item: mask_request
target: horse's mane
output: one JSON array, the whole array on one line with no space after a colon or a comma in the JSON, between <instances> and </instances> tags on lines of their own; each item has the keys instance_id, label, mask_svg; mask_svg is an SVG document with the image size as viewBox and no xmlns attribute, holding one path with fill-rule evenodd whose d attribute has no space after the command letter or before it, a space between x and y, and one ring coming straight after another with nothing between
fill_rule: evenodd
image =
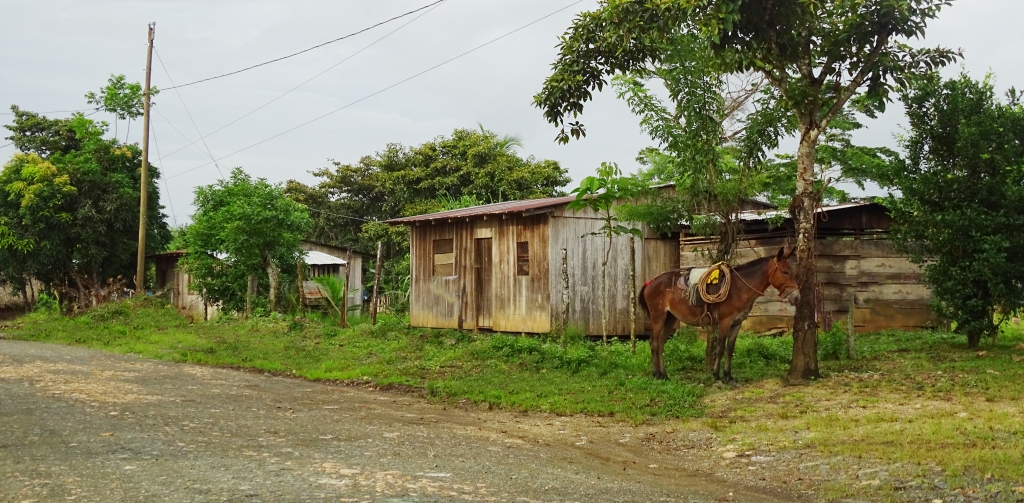
<instances>
[{"instance_id":1,"label":"horse's mane","mask_svg":"<svg viewBox=\"0 0 1024 503\"><path fill-rule=\"evenodd\" d=\"M742 264L737 265L732 268L737 272L745 272L756 268L763 265L767 262L775 258L773 255L771 256L761 257Z\"/></svg>"}]
</instances>

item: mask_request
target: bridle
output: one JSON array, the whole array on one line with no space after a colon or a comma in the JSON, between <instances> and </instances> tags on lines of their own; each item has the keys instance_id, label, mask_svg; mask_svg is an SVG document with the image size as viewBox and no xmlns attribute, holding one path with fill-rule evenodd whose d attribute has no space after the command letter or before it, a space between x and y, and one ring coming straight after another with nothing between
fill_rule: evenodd
<instances>
[{"instance_id":1,"label":"bridle","mask_svg":"<svg viewBox=\"0 0 1024 503\"><path fill-rule=\"evenodd\" d=\"M771 284L771 280L774 276L780 270L779 263L777 259L773 258L772 260L773 268L772 272L768 275L769 286L773 286ZM736 275L747 287L763 296L765 295L765 291L761 291L757 289L752 286L745 280L741 274L737 272ZM785 298L792 294L794 290L798 289L798 287L789 291L788 295L783 295L784 292L780 292L780 297Z\"/></svg>"}]
</instances>

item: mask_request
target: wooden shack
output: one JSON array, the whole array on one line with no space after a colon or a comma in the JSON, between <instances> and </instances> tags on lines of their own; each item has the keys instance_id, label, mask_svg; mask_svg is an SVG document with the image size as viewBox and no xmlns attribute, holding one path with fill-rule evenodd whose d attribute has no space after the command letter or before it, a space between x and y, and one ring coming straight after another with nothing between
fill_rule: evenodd
<instances>
[{"instance_id":1,"label":"wooden shack","mask_svg":"<svg viewBox=\"0 0 1024 503\"><path fill-rule=\"evenodd\" d=\"M826 330L836 321L845 319L852 308L857 332L869 332L887 329L915 330L936 326L937 318L928 305L931 298L931 291L922 281L922 271L896 250L888 237L892 221L885 207L877 203L855 202L820 208L817 213L816 269L817 273L816 302L819 325ZM735 255L737 263L776 253L779 247L795 245L795 228L787 213L776 211L746 211L741 214L743 236ZM792 328L794 308L784 301L772 287L766 295L758 300L742 329L757 332ZM680 241L680 263L681 267L706 266L708 261L698 251L714 241L705 237L687 235L684 228Z\"/></svg>"},{"instance_id":2,"label":"wooden shack","mask_svg":"<svg viewBox=\"0 0 1024 503\"><path fill-rule=\"evenodd\" d=\"M589 335L601 335L601 273L607 239L589 234L599 230L604 223L598 215L588 210L575 212L566 208L574 196L505 202L391 220L392 224L409 226L411 233L411 270L410 321L414 327L478 329L518 333L544 333L561 326L575 326ZM608 335L627 335L630 331L630 237L621 236L613 239L607 270L608 306ZM645 279L679 266L679 234L662 236L643 228L644 238L635 240L636 286L637 292ZM643 332L646 316L637 308L637 333ZM769 208L762 203L751 202L755 207ZM661 190L675 190L671 185L664 185ZM567 305L568 319L563 315Z\"/></svg>"},{"instance_id":3,"label":"wooden shack","mask_svg":"<svg viewBox=\"0 0 1024 503\"><path fill-rule=\"evenodd\" d=\"M300 243L300 247L305 253L304 258L307 268L305 272L304 297L308 302L317 302L321 294L320 290L312 280L318 276L333 275L343 279L347 276L349 283L347 305L351 308L355 306L362 306L363 302L362 254L351 250L331 245L305 240Z\"/></svg>"},{"instance_id":4,"label":"wooden shack","mask_svg":"<svg viewBox=\"0 0 1024 503\"><path fill-rule=\"evenodd\" d=\"M146 256L156 265L156 291L166 291L170 302L181 311L202 319L209 319L216 315L217 309L216 305L206 302L201 294L189 288L190 277L178 264L185 253L183 249ZM343 278L350 266L349 280L351 284L348 297L348 306L358 306L362 304L362 255L356 252L335 246L304 240L299 244L302 250L313 257L307 265L306 277L310 278L326 274L334 274Z\"/></svg>"}]
</instances>

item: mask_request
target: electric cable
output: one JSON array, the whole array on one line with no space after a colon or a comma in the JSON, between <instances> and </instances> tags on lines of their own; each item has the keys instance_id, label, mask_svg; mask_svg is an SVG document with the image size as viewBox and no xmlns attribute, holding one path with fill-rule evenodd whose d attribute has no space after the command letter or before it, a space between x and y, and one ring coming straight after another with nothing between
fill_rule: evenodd
<instances>
[{"instance_id":1,"label":"electric cable","mask_svg":"<svg viewBox=\"0 0 1024 503\"><path fill-rule=\"evenodd\" d=\"M175 89L175 92L200 138L203 142L203 144L217 169L221 179L224 179L223 174L219 166L210 149L192 116L179 91L178 91L173 87L170 89ZM167 77L169 82L174 85L173 79L170 75L156 47L154 45L154 51L157 56L157 58Z\"/></svg>"},{"instance_id":2,"label":"electric cable","mask_svg":"<svg viewBox=\"0 0 1024 503\"><path fill-rule=\"evenodd\" d=\"M161 178L165 186L165 191L167 195L167 199L172 215L172 221L177 228L176 213L173 207L173 202L170 195L170 192L166 177L161 176ZM162 172L163 164L154 124L151 121L150 128L152 133L155 146L157 151L159 167Z\"/></svg>"},{"instance_id":3,"label":"electric cable","mask_svg":"<svg viewBox=\"0 0 1024 503\"><path fill-rule=\"evenodd\" d=\"M391 22L418 12L445 1L446 0L436 0L435 2L391 18L368 27L332 40L311 47L291 54L231 72L190 82L179 86L174 86L166 89L176 89L233 75L293 57L310 51L354 36Z\"/></svg>"},{"instance_id":4,"label":"electric cable","mask_svg":"<svg viewBox=\"0 0 1024 503\"><path fill-rule=\"evenodd\" d=\"M488 41L460 54L404 79L333 110L284 131L219 158L218 161L245 151L289 133L341 111L423 75L487 46L529 27L577 4L584 0L578 0L567 5L513 30ZM178 177L214 163L209 162L176 174L167 178Z\"/></svg>"},{"instance_id":5,"label":"electric cable","mask_svg":"<svg viewBox=\"0 0 1024 503\"><path fill-rule=\"evenodd\" d=\"M253 114L295 91L340 65L346 62L414 22L429 13L446 0L442 0L439 2L435 2L432 7L414 18L403 24L331 66L306 80L296 86L245 114L185 146L179 148L169 153L167 157L170 157L179 152L187 148L196 142L209 137Z\"/></svg>"}]
</instances>

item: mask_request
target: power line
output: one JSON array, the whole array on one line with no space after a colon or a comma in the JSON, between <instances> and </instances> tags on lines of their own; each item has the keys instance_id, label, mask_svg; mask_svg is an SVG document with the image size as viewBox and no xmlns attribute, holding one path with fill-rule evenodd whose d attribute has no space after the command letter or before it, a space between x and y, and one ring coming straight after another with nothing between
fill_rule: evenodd
<instances>
[{"instance_id":1,"label":"power line","mask_svg":"<svg viewBox=\"0 0 1024 503\"><path fill-rule=\"evenodd\" d=\"M438 4L446 0L436 0L435 2L375 24L357 31L294 53L281 57L231 72L183 84L179 86L174 86L166 89L174 89L188 86L233 75L240 73L299 55L310 51L354 36L363 33L372 29L410 15Z\"/></svg>"},{"instance_id":2,"label":"power line","mask_svg":"<svg viewBox=\"0 0 1024 503\"><path fill-rule=\"evenodd\" d=\"M217 129L207 134L207 135L169 153L167 157L170 157L197 142L203 139L211 136L251 115L291 93L295 91L331 70L353 58L363 52L414 22L429 13L446 0L442 0L439 2L435 2L431 8L367 45L338 62L271 100Z\"/></svg>"},{"instance_id":3,"label":"power line","mask_svg":"<svg viewBox=\"0 0 1024 503\"><path fill-rule=\"evenodd\" d=\"M212 152L195 122L182 97L179 91L175 90L175 92L200 138L203 142L203 144L217 169L222 180L224 178L217 161L212 154ZM172 86L174 85L173 80L159 54L159 50L155 50L159 62ZM173 87L170 89L177 89Z\"/></svg>"},{"instance_id":4,"label":"power line","mask_svg":"<svg viewBox=\"0 0 1024 503\"><path fill-rule=\"evenodd\" d=\"M94 110L93 108L86 108L88 109L68 110L49 111L41 112L33 112L31 113L42 114L63 113L67 113L82 112ZM14 115L14 112L0 112L0 115Z\"/></svg>"},{"instance_id":5,"label":"power line","mask_svg":"<svg viewBox=\"0 0 1024 503\"><path fill-rule=\"evenodd\" d=\"M317 212L323 214L332 216L360 221L367 222L377 222L379 221L345 215L337 214L306 206L307 210Z\"/></svg>"},{"instance_id":6,"label":"power line","mask_svg":"<svg viewBox=\"0 0 1024 503\"><path fill-rule=\"evenodd\" d=\"M10 146L14 144L12 141L11 143L10 143L0 146L0 148L4 148Z\"/></svg>"},{"instance_id":7,"label":"power line","mask_svg":"<svg viewBox=\"0 0 1024 503\"><path fill-rule=\"evenodd\" d=\"M172 214L172 221L174 222L174 226L177 228L176 213L173 207L173 202L170 195L170 192L166 177L161 177L164 183L167 196L167 200ZM155 144L158 156L158 160L161 171L163 168L163 164L156 133L152 123L150 125L153 136L154 144Z\"/></svg>"},{"instance_id":8,"label":"power line","mask_svg":"<svg viewBox=\"0 0 1024 503\"><path fill-rule=\"evenodd\" d=\"M272 140L341 111L423 75L498 41L540 22L583 1L578 0L544 16L471 49L422 71L338 108L279 133L219 158L219 160L238 154ZM179 173L167 178L178 177L214 163L209 162Z\"/></svg>"}]
</instances>

